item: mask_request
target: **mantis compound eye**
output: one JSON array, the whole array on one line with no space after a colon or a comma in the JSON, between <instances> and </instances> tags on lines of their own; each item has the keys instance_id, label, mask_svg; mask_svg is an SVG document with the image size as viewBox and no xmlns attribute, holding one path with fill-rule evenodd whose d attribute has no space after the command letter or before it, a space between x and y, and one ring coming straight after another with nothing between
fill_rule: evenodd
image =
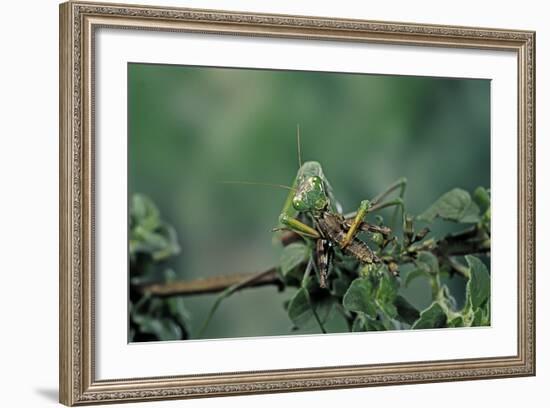
<instances>
[{"instance_id":1,"label":"mantis compound eye","mask_svg":"<svg viewBox=\"0 0 550 408\"><path fill-rule=\"evenodd\" d=\"M301 194L297 193L294 197L292 201L293 206L297 211L302 212L308 211L310 209L306 202Z\"/></svg>"},{"instance_id":2,"label":"mantis compound eye","mask_svg":"<svg viewBox=\"0 0 550 408\"><path fill-rule=\"evenodd\" d=\"M323 210L327 205L328 201L324 186L323 180L317 176L312 176L309 180L311 187L309 194L309 198L311 201L311 206L316 210Z\"/></svg>"}]
</instances>

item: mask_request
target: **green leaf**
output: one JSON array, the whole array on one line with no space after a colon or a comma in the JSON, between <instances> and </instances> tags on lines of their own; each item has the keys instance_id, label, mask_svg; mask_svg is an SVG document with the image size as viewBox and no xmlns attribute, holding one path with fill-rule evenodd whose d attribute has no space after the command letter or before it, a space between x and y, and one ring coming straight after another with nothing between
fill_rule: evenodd
<instances>
[{"instance_id":1,"label":"green leaf","mask_svg":"<svg viewBox=\"0 0 550 408\"><path fill-rule=\"evenodd\" d=\"M473 320L471 324L472 327L480 326L482 325L483 313L482 309L476 309L474 313Z\"/></svg>"},{"instance_id":2,"label":"green leaf","mask_svg":"<svg viewBox=\"0 0 550 408\"><path fill-rule=\"evenodd\" d=\"M429 274L435 274L439 273L439 263L437 258L432 252L423 251L419 253L417 258L415 262L418 268Z\"/></svg>"},{"instance_id":3,"label":"green leaf","mask_svg":"<svg viewBox=\"0 0 550 408\"><path fill-rule=\"evenodd\" d=\"M411 283L413 281L419 277L423 276L429 278L428 274L425 270L421 269L416 269L407 273L404 284L407 288Z\"/></svg>"},{"instance_id":4,"label":"green leaf","mask_svg":"<svg viewBox=\"0 0 550 408\"><path fill-rule=\"evenodd\" d=\"M487 301L482 307L481 309L483 313L482 314L481 325L484 326L490 326L491 322L490 321L491 316L490 307L490 301Z\"/></svg>"},{"instance_id":5,"label":"green leaf","mask_svg":"<svg viewBox=\"0 0 550 408\"><path fill-rule=\"evenodd\" d=\"M161 234L143 227L142 225L138 225L132 232L135 240L141 242L142 248L148 251L153 251L164 248L168 245L168 241L165 236Z\"/></svg>"},{"instance_id":6,"label":"green leaf","mask_svg":"<svg viewBox=\"0 0 550 408\"><path fill-rule=\"evenodd\" d=\"M302 287L297 291L288 304L287 311L289 317L296 328L302 328L316 321L321 331L325 332L324 323L328 320L333 308L335 301L326 290L320 297L319 293L311 295L305 287Z\"/></svg>"},{"instance_id":7,"label":"green leaf","mask_svg":"<svg viewBox=\"0 0 550 408\"><path fill-rule=\"evenodd\" d=\"M361 332L366 331L366 320L365 316L361 313L360 312L355 318L353 322L351 331L354 332Z\"/></svg>"},{"instance_id":8,"label":"green leaf","mask_svg":"<svg viewBox=\"0 0 550 408\"><path fill-rule=\"evenodd\" d=\"M132 196L130 207L130 222L129 245L130 257L133 263L136 259L136 253L144 253L150 255L153 261L160 261L178 254L180 250L175 229L162 221L158 210L151 200L145 196L138 194Z\"/></svg>"},{"instance_id":9,"label":"green leaf","mask_svg":"<svg viewBox=\"0 0 550 408\"><path fill-rule=\"evenodd\" d=\"M393 330L394 328L395 327L389 328L385 327L383 323L378 320L373 319L366 317L365 318L365 327L366 331L378 331Z\"/></svg>"},{"instance_id":10,"label":"green leaf","mask_svg":"<svg viewBox=\"0 0 550 408\"><path fill-rule=\"evenodd\" d=\"M394 304L397 294L397 286L395 280L389 277L387 273L384 273L381 278L379 284L378 288L376 292L376 303L383 312L390 318L395 318L397 314L397 310Z\"/></svg>"},{"instance_id":11,"label":"green leaf","mask_svg":"<svg viewBox=\"0 0 550 408\"><path fill-rule=\"evenodd\" d=\"M327 322L329 318L335 304L335 300L330 296L326 296L319 300L313 299L312 303L319 318L322 323Z\"/></svg>"},{"instance_id":12,"label":"green leaf","mask_svg":"<svg viewBox=\"0 0 550 408\"><path fill-rule=\"evenodd\" d=\"M447 321L447 317L445 312L439 303L434 302L426 309L422 311L418 320L412 325L412 329L421 329L440 328L445 327Z\"/></svg>"},{"instance_id":13,"label":"green leaf","mask_svg":"<svg viewBox=\"0 0 550 408\"><path fill-rule=\"evenodd\" d=\"M145 316L140 320L139 327L142 332L155 335L160 341L179 340L182 338L182 333L180 328L175 322L170 319L166 318L158 319Z\"/></svg>"},{"instance_id":14,"label":"green leaf","mask_svg":"<svg viewBox=\"0 0 550 408\"><path fill-rule=\"evenodd\" d=\"M440 302L445 306L446 305L448 309L455 310L457 305L456 300L452 295L447 285L441 285L439 293Z\"/></svg>"},{"instance_id":15,"label":"green leaf","mask_svg":"<svg viewBox=\"0 0 550 408\"><path fill-rule=\"evenodd\" d=\"M483 187L477 187L473 194L473 199L476 203L480 209L483 214L490 206L491 202L489 191Z\"/></svg>"},{"instance_id":16,"label":"green leaf","mask_svg":"<svg viewBox=\"0 0 550 408\"><path fill-rule=\"evenodd\" d=\"M418 219L430 223L434 221L437 217L450 221L466 223L475 223L479 221L479 208L475 202L473 202L468 192L459 188L455 188L441 196L432 206L418 217Z\"/></svg>"},{"instance_id":17,"label":"green leaf","mask_svg":"<svg viewBox=\"0 0 550 408\"><path fill-rule=\"evenodd\" d=\"M448 327L464 327L465 324L464 319L462 316L457 316L449 321L448 323Z\"/></svg>"},{"instance_id":18,"label":"green leaf","mask_svg":"<svg viewBox=\"0 0 550 408\"><path fill-rule=\"evenodd\" d=\"M180 248L177 238L176 230L173 227L166 224L164 224L156 230L165 237L167 244L165 247L153 253L153 259L159 261L173 256L179 254Z\"/></svg>"},{"instance_id":19,"label":"green leaf","mask_svg":"<svg viewBox=\"0 0 550 408\"><path fill-rule=\"evenodd\" d=\"M130 249L132 253L142 252L149 253L156 262L178 254L180 250L177 240L175 231L172 227L164 226L156 229L152 231L138 224L131 232Z\"/></svg>"},{"instance_id":20,"label":"green leaf","mask_svg":"<svg viewBox=\"0 0 550 408\"><path fill-rule=\"evenodd\" d=\"M337 297L343 297L345 294L350 285L350 281L349 279L345 277L341 277L341 278L334 279L332 282L332 287L331 294Z\"/></svg>"},{"instance_id":21,"label":"green leaf","mask_svg":"<svg viewBox=\"0 0 550 408\"><path fill-rule=\"evenodd\" d=\"M387 315L383 314L385 315L381 315L380 320L376 320L376 322L380 323L382 327L383 328L379 330L400 330L401 328L401 322L398 320L391 318L387 317Z\"/></svg>"},{"instance_id":22,"label":"green leaf","mask_svg":"<svg viewBox=\"0 0 550 408\"><path fill-rule=\"evenodd\" d=\"M367 278L357 278L351 284L343 298L343 306L349 311L365 313L367 315L372 318L376 318L377 312L377 308L375 302L375 292L371 281Z\"/></svg>"},{"instance_id":23,"label":"green leaf","mask_svg":"<svg viewBox=\"0 0 550 408\"><path fill-rule=\"evenodd\" d=\"M302 243L297 242L289 245L284 248L281 254L280 261L281 272L285 277L295 270L299 265L305 262L309 258L310 254L310 248L306 245Z\"/></svg>"},{"instance_id":24,"label":"green leaf","mask_svg":"<svg viewBox=\"0 0 550 408\"><path fill-rule=\"evenodd\" d=\"M381 322L377 320L369 318L364 313L359 313L356 317L352 325L352 332L378 331L382 331L387 330Z\"/></svg>"},{"instance_id":25,"label":"green leaf","mask_svg":"<svg viewBox=\"0 0 550 408\"><path fill-rule=\"evenodd\" d=\"M189 331L190 314L185 306L184 301L182 297L171 297L166 299L167 306L172 317L183 327L188 331Z\"/></svg>"},{"instance_id":26,"label":"green leaf","mask_svg":"<svg viewBox=\"0 0 550 408\"><path fill-rule=\"evenodd\" d=\"M467 223L474 224L480 221L480 212L479 208L476 203L472 201L465 211L462 216L458 221L462 223Z\"/></svg>"},{"instance_id":27,"label":"green leaf","mask_svg":"<svg viewBox=\"0 0 550 408\"><path fill-rule=\"evenodd\" d=\"M414 324L414 323L420 316L420 312L410 303L402 296L398 295L395 300L395 306L397 310L397 319L402 321L410 325Z\"/></svg>"},{"instance_id":28,"label":"green leaf","mask_svg":"<svg viewBox=\"0 0 550 408\"><path fill-rule=\"evenodd\" d=\"M156 228L160 225L160 214L158 209L150 199L144 195L140 194L134 194L131 199L130 206L130 217L132 224L136 225L139 224L145 229L152 230Z\"/></svg>"},{"instance_id":29,"label":"green leaf","mask_svg":"<svg viewBox=\"0 0 550 408\"><path fill-rule=\"evenodd\" d=\"M288 315L291 320L296 327L303 327L313 319L313 315L310 304L309 299L309 294L305 288L300 288L294 295L291 300L288 307Z\"/></svg>"},{"instance_id":30,"label":"green leaf","mask_svg":"<svg viewBox=\"0 0 550 408\"><path fill-rule=\"evenodd\" d=\"M474 311L484 304L484 302L488 300L490 293L490 277L487 269L483 262L478 258L474 256L469 255L465 257L470 269L470 276L466 290L466 296Z\"/></svg>"}]
</instances>

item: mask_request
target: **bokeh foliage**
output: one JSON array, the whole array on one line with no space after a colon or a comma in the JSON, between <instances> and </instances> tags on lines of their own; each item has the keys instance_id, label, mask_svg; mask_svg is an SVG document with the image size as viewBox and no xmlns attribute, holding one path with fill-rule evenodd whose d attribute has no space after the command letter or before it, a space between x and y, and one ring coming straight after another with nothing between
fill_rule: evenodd
<instances>
[{"instance_id":1,"label":"bokeh foliage","mask_svg":"<svg viewBox=\"0 0 550 408\"><path fill-rule=\"evenodd\" d=\"M481 80L211 68L138 64L128 66L129 172L130 193L141 192L152 198L178 234L181 251L171 265L177 279L190 279L227 273L260 271L278 263L282 250L272 246L270 229L276 225L286 192L264 187L225 185L217 182L230 180L261 181L290 184L298 167L295 140L295 125L301 123L303 157L320 161L346 211L354 210L361 199L372 197L395 179L405 176L410 180L406 200L410 213L420 214L443 193L457 187L471 192L479 185L490 186L490 82ZM287 334L291 325L281 304L288 298L271 287L238 292L226 301L203 335L208 338ZM420 279L411 281L403 294L417 310L423 310L431 304L431 286ZM214 300L213 295L185 298L185 307L192 312L190 322L194 328L200 326ZM459 305L465 304L466 280L456 276L445 281ZM440 235L454 229L446 223L438 223L433 232ZM331 330L348 330L341 321L328 322ZM304 328L299 333L317 332L317 328Z\"/></svg>"},{"instance_id":2,"label":"bokeh foliage","mask_svg":"<svg viewBox=\"0 0 550 408\"><path fill-rule=\"evenodd\" d=\"M140 288L148 284L169 282L176 279L176 274L170 267L170 261L181 252L176 233L173 227L161 219L160 213L154 203L148 198L140 194L136 194L131 197L129 208L129 263L130 267L129 316L129 341L174 340L188 339L189 335L189 314L185 307L182 297L165 298L151 297L142 293Z\"/></svg>"}]
</instances>

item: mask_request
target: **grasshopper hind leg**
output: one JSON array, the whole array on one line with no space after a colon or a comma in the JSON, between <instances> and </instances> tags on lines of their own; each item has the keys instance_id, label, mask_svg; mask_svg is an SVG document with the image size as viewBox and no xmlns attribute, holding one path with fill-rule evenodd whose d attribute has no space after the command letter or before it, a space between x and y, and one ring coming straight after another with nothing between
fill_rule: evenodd
<instances>
[{"instance_id":1,"label":"grasshopper hind leg","mask_svg":"<svg viewBox=\"0 0 550 408\"><path fill-rule=\"evenodd\" d=\"M316 260L317 268L319 272L319 282L321 288L327 288L327 280L330 266L332 261L333 251L332 245L329 240L323 239L322 238L317 240L316 245Z\"/></svg>"}]
</instances>

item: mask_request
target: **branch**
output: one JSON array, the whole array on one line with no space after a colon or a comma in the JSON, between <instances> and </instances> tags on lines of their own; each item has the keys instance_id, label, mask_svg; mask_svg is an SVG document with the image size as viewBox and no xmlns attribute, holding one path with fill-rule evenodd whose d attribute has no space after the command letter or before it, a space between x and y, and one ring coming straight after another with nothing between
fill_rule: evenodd
<instances>
[{"instance_id":1,"label":"branch","mask_svg":"<svg viewBox=\"0 0 550 408\"><path fill-rule=\"evenodd\" d=\"M188 281L178 281L145 285L140 288L140 292L163 297L186 295L213 294L221 292L234 285L241 284L240 289L272 285L275 285L280 290L284 289L284 284L281 280L278 271L275 267L259 273L240 273L216 276ZM283 246L302 240L301 236L291 231L286 231L281 234L279 238Z\"/></svg>"},{"instance_id":2,"label":"branch","mask_svg":"<svg viewBox=\"0 0 550 408\"><path fill-rule=\"evenodd\" d=\"M263 272L257 273L244 273L216 276L188 281L177 281L164 283L160 283L143 286L141 289L142 293L147 293L153 295L164 297L183 295L211 294L220 292L234 285L241 284L240 289L271 285L275 285L281 290L284 285L279 276L278 268L272 268Z\"/></svg>"},{"instance_id":3,"label":"branch","mask_svg":"<svg viewBox=\"0 0 550 408\"><path fill-rule=\"evenodd\" d=\"M280 290L284 289L285 284L281 279L277 268L273 267L261 273L242 273L216 276L187 281L178 281L146 285L140 288L141 292L163 297L219 293L234 285L239 285L238 290L263 286L275 285ZM452 257L470 254L481 253L486 254L490 252L490 240L475 240L478 231L476 227L457 233L449 235L435 242L435 247L423 249L420 245L419 250L429 250L443 262L447 262L455 272L465 276L464 270L452 261ZM297 233L286 231L280 235L281 244L285 246L302 239Z\"/></svg>"},{"instance_id":4,"label":"branch","mask_svg":"<svg viewBox=\"0 0 550 408\"><path fill-rule=\"evenodd\" d=\"M469 275L468 268L456 261L453 257L474 254L483 254L490 255L491 243L489 238L479 236L479 227L475 226L471 228L457 233L448 235L437 242L437 245L432 252L439 258L440 262L444 262L448 264L453 271L468 279Z\"/></svg>"}]
</instances>

